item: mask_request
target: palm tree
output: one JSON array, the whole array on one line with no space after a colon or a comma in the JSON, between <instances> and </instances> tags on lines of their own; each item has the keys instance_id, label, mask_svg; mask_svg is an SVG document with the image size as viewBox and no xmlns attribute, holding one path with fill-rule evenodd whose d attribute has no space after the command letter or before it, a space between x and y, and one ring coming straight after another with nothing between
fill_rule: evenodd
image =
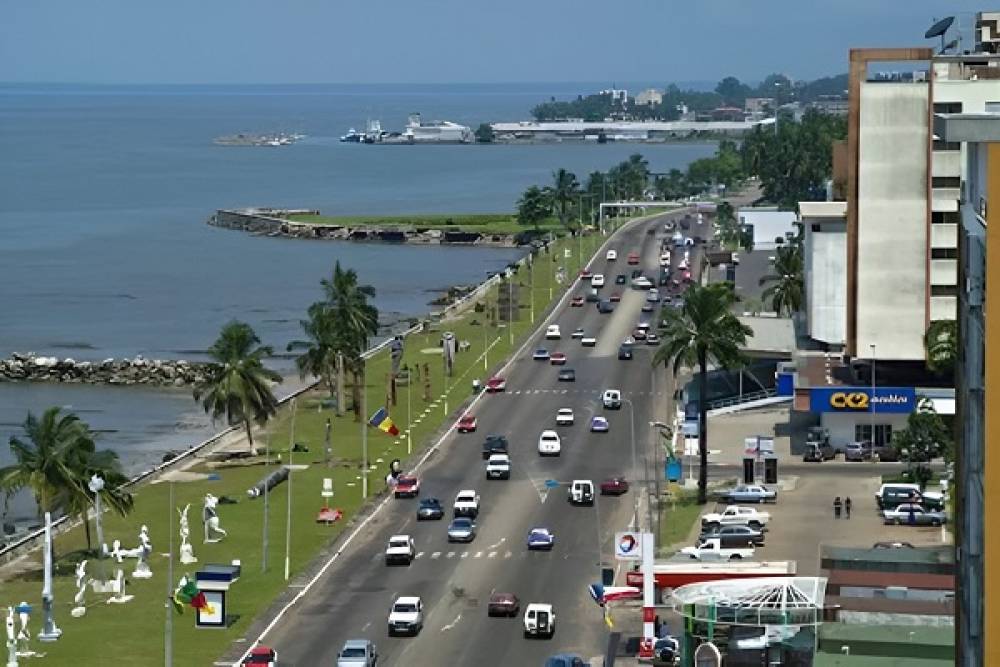
<instances>
[{"instance_id":1,"label":"palm tree","mask_svg":"<svg viewBox=\"0 0 1000 667\"><path fill-rule=\"evenodd\" d=\"M575 175L565 169L560 169L552 173L553 183L547 190L553 208L562 226L569 228L569 222L573 205L579 193L579 184Z\"/></svg>"},{"instance_id":2,"label":"palm tree","mask_svg":"<svg viewBox=\"0 0 1000 667\"><path fill-rule=\"evenodd\" d=\"M761 286L771 283L769 287L762 292L762 298L766 301L770 301L772 309L777 313L787 312L789 316L800 310L803 305L804 297L803 263L801 248L796 244L778 247L774 263L774 273L760 278L759 282Z\"/></svg>"},{"instance_id":3,"label":"palm tree","mask_svg":"<svg viewBox=\"0 0 1000 667\"><path fill-rule=\"evenodd\" d=\"M308 319L299 321L307 339L293 341L287 344L287 351L299 350L303 352L295 359L302 380L308 375L320 378L326 385L331 399L337 392L337 356L340 351L342 340L333 317L324 303L319 302L311 305L308 310Z\"/></svg>"},{"instance_id":4,"label":"palm tree","mask_svg":"<svg viewBox=\"0 0 1000 667\"><path fill-rule=\"evenodd\" d=\"M953 372L958 354L958 326L956 320L934 320L930 324L925 334L924 342L926 351L927 366L933 373L947 374Z\"/></svg>"},{"instance_id":5,"label":"palm tree","mask_svg":"<svg viewBox=\"0 0 1000 667\"><path fill-rule=\"evenodd\" d=\"M352 269L343 269L338 261L335 265L331 278L320 281L326 298L326 305L339 339L337 345L344 358L345 364L353 375L353 407L356 421L362 419L361 411L361 389L364 364L362 356L367 349L369 338L378 333L378 309L368 303L368 299L375 297L375 287L368 285L359 285L357 273ZM342 386L343 378L338 378L338 386Z\"/></svg>"},{"instance_id":6,"label":"palm tree","mask_svg":"<svg viewBox=\"0 0 1000 667\"><path fill-rule=\"evenodd\" d=\"M46 512L56 513L61 511L80 517L84 522L88 547L91 548L91 537L87 515L93 501L87 483L92 474L99 474L107 481L102 496L115 511L124 516L132 509L132 495L120 488L127 480L123 473L116 453L110 450L96 450L92 433L87 425L72 413L62 414L60 407L50 407L39 418L29 412L23 424L26 438L11 436L9 443L17 463L0 469L0 490L9 495L24 489L31 489L41 517Z\"/></svg>"},{"instance_id":7,"label":"palm tree","mask_svg":"<svg viewBox=\"0 0 1000 667\"><path fill-rule=\"evenodd\" d=\"M251 455L256 455L251 422L255 421L262 425L276 413L278 402L271 390L270 383L280 383L281 375L263 366L263 359L273 354L272 347L259 345L260 339L247 323L232 321L223 327L218 338L208 350L211 360L208 377L196 385L193 392L194 399L201 402L203 409L215 419L225 415L229 424L242 422L246 431Z\"/></svg>"},{"instance_id":8,"label":"palm tree","mask_svg":"<svg viewBox=\"0 0 1000 667\"><path fill-rule=\"evenodd\" d=\"M532 225L536 232L540 231L539 224L551 215L551 206L549 194L537 186L529 186L517 203L517 220L520 225Z\"/></svg>"},{"instance_id":9,"label":"palm tree","mask_svg":"<svg viewBox=\"0 0 1000 667\"><path fill-rule=\"evenodd\" d=\"M752 329L740 322L730 309L737 299L731 283L715 283L706 286L694 285L684 293L682 306L668 322L661 338L661 343L653 357L653 365L661 363L671 366L675 376L681 367L698 368L699 455L698 504L707 503L707 421L708 399L708 365L710 361L723 368L733 368L745 363L740 349L753 333Z\"/></svg>"}]
</instances>

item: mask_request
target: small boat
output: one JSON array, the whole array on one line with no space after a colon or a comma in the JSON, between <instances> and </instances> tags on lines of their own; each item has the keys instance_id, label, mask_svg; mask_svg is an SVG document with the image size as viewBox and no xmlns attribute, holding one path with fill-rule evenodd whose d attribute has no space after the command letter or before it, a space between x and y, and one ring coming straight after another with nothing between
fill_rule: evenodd
<instances>
[{"instance_id":1,"label":"small boat","mask_svg":"<svg viewBox=\"0 0 1000 667\"><path fill-rule=\"evenodd\" d=\"M359 133L355 128L350 128L348 133L340 137L339 141L347 143L360 143L364 137L363 133Z\"/></svg>"}]
</instances>

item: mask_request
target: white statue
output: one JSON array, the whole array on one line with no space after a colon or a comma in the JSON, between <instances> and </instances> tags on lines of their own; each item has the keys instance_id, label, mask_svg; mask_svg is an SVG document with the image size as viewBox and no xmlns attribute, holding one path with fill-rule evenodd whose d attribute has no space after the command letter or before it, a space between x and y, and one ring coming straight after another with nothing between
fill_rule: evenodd
<instances>
[{"instance_id":1,"label":"white statue","mask_svg":"<svg viewBox=\"0 0 1000 667\"><path fill-rule=\"evenodd\" d=\"M7 607L7 615L5 623L6 629L6 645L8 653L7 667L18 667L17 654L17 639L14 607Z\"/></svg>"},{"instance_id":2,"label":"white statue","mask_svg":"<svg viewBox=\"0 0 1000 667\"><path fill-rule=\"evenodd\" d=\"M118 569L115 576L113 588L116 594L106 600L108 604L123 604L132 600L134 596L125 594L125 579L123 569Z\"/></svg>"},{"instance_id":3,"label":"white statue","mask_svg":"<svg viewBox=\"0 0 1000 667\"><path fill-rule=\"evenodd\" d=\"M17 641L20 645L20 649L17 652L18 657L36 657L38 654L30 649L28 645L31 635L27 628L30 617L30 613L31 607L23 600L19 606L15 608L20 622L20 628L17 634Z\"/></svg>"},{"instance_id":4,"label":"white statue","mask_svg":"<svg viewBox=\"0 0 1000 667\"><path fill-rule=\"evenodd\" d=\"M217 510L218 498L211 494L206 494L203 509L203 519L205 535L204 543L213 543L218 542L227 535L227 532L221 528Z\"/></svg>"},{"instance_id":5,"label":"white statue","mask_svg":"<svg viewBox=\"0 0 1000 667\"><path fill-rule=\"evenodd\" d=\"M84 616L86 612L85 598L85 594L88 583L91 581L86 575L86 568L87 560L81 560L76 567L76 580L77 592L74 597L74 601L76 605L71 611L71 616L78 618Z\"/></svg>"},{"instance_id":6,"label":"white statue","mask_svg":"<svg viewBox=\"0 0 1000 667\"><path fill-rule=\"evenodd\" d=\"M137 562L134 570L131 576L141 579L147 579L153 576L148 564L148 559L152 552L152 545L148 533L148 529L146 525L142 525L140 531L139 537L140 543L138 549Z\"/></svg>"},{"instance_id":7,"label":"white statue","mask_svg":"<svg viewBox=\"0 0 1000 667\"><path fill-rule=\"evenodd\" d=\"M195 563L199 560L194 556L193 550L193 546L189 541L189 529L188 512L191 504L187 504L183 510L177 509L179 516L179 533L181 541L180 548L180 560L182 564L190 564Z\"/></svg>"}]
</instances>

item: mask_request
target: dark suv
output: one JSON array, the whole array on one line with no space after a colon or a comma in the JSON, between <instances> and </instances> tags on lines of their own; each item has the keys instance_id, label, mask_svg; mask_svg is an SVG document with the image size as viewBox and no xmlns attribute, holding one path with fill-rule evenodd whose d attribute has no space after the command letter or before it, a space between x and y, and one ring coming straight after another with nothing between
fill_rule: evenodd
<instances>
[{"instance_id":1,"label":"dark suv","mask_svg":"<svg viewBox=\"0 0 1000 667\"><path fill-rule=\"evenodd\" d=\"M505 436L501 435L488 435L483 444L482 459L487 459L494 454L508 454L508 442Z\"/></svg>"}]
</instances>

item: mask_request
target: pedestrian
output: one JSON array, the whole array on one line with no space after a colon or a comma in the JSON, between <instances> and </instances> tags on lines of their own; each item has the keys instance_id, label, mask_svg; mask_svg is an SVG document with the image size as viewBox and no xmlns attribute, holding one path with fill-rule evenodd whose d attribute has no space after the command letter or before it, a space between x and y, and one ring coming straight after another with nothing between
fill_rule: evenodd
<instances>
[{"instance_id":1,"label":"pedestrian","mask_svg":"<svg viewBox=\"0 0 1000 667\"><path fill-rule=\"evenodd\" d=\"M845 498L844 507L846 519L851 519L851 514L852 502L849 496Z\"/></svg>"},{"instance_id":2,"label":"pedestrian","mask_svg":"<svg viewBox=\"0 0 1000 667\"><path fill-rule=\"evenodd\" d=\"M835 497L833 504L835 520L841 518L842 505L842 501L840 496Z\"/></svg>"}]
</instances>

